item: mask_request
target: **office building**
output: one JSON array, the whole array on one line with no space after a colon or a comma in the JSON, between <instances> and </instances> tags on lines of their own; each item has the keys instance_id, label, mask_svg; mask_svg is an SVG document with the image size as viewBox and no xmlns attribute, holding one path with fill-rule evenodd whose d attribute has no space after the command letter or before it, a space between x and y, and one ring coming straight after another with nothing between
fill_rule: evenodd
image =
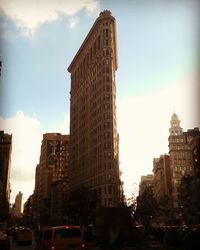
<instances>
[{"instance_id":1,"label":"office building","mask_svg":"<svg viewBox=\"0 0 200 250\"><path fill-rule=\"evenodd\" d=\"M153 189L154 197L156 198L157 202L159 202L166 197L170 197L171 195L172 188L171 185L171 174L170 163L170 159L169 155L165 154L166 155L162 155L158 158L154 158L153 161Z\"/></svg>"},{"instance_id":2,"label":"office building","mask_svg":"<svg viewBox=\"0 0 200 250\"><path fill-rule=\"evenodd\" d=\"M173 206L176 210L177 209L181 208L180 189L181 180L183 176L188 176L186 175L194 176L194 154L193 149L194 147L193 140L196 136L200 134L200 133L197 128L192 130L188 130L187 132L183 132L181 127L180 126L180 121L177 115L174 113L171 118L171 126L169 130L170 135L168 139L169 143L169 150L171 166L172 180L172 194Z\"/></svg>"},{"instance_id":3,"label":"office building","mask_svg":"<svg viewBox=\"0 0 200 250\"><path fill-rule=\"evenodd\" d=\"M119 151L119 137L117 133L116 114L116 96L115 73L117 69L117 55L116 32L116 22L110 11L106 10L101 12L72 61L68 69L71 74L70 111L70 169L69 173L70 189L73 190L80 186L84 186L88 188L92 195L96 197L95 207L107 207L118 206L122 202L123 192L122 183L120 179L119 161L118 157Z\"/></svg>"},{"instance_id":4,"label":"office building","mask_svg":"<svg viewBox=\"0 0 200 250\"><path fill-rule=\"evenodd\" d=\"M144 190L149 189L153 190L153 178L154 178L152 174L147 174L149 175L141 176L141 178L139 186L139 195L141 195L146 191Z\"/></svg>"},{"instance_id":5,"label":"office building","mask_svg":"<svg viewBox=\"0 0 200 250\"><path fill-rule=\"evenodd\" d=\"M16 218L20 218L22 217L23 209L23 193L20 191L16 196L15 200L14 211L14 217Z\"/></svg>"},{"instance_id":6,"label":"office building","mask_svg":"<svg viewBox=\"0 0 200 250\"><path fill-rule=\"evenodd\" d=\"M10 199L10 165L11 161L12 143L12 135L5 133L3 132L5 131L0 131L0 198L2 202L2 205L7 199L8 203Z\"/></svg>"},{"instance_id":7,"label":"office building","mask_svg":"<svg viewBox=\"0 0 200 250\"><path fill-rule=\"evenodd\" d=\"M0 76L1 78L2 70L2 61L0 56Z\"/></svg>"},{"instance_id":8,"label":"office building","mask_svg":"<svg viewBox=\"0 0 200 250\"><path fill-rule=\"evenodd\" d=\"M59 182L57 181L62 181L66 183L68 180L69 156L69 135L63 135L59 133L45 133L43 137L41 148L40 161L36 168L35 179L35 186L33 202L34 209L36 213L39 217L44 219L45 216L50 216L51 210L51 194L52 190L51 189L53 184ZM54 204L60 204L56 202L56 198L54 195Z\"/></svg>"}]
</instances>

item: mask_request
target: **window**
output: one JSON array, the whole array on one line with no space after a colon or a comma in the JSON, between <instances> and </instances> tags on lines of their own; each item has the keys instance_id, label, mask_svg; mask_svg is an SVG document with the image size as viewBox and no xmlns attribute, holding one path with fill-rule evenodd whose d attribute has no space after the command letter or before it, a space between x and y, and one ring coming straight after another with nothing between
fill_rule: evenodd
<instances>
[{"instance_id":1,"label":"window","mask_svg":"<svg viewBox=\"0 0 200 250\"><path fill-rule=\"evenodd\" d=\"M90 63L92 60L92 46L90 49Z\"/></svg>"},{"instance_id":2,"label":"window","mask_svg":"<svg viewBox=\"0 0 200 250\"><path fill-rule=\"evenodd\" d=\"M110 184L108 187L108 194L112 194L112 186Z\"/></svg>"},{"instance_id":3,"label":"window","mask_svg":"<svg viewBox=\"0 0 200 250\"><path fill-rule=\"evenodd\" d=\"M109 198L109 206L113 205L112 204L112 198Z\"/></svg>"},{"instance_id":4,"label":"window","mask_svg":"<svg viewBox=\"0 0 200 250\"><path fill-rule=\"evenodd\" d=\"M98 36L98 38L97 45L99 51L100 48L100 36Z\"/></svg>"},{"instance_id":5,"label":"window","mask_svg":"<svg viewBox=\"0 0 200 250\"><path fill-rule=\"evenodd\" d=\"M110 109L110 103L106 103L105 105L105 109L108 110Z\"/></svg>"},{"instance_id":6,"label":"window","mask_svg":"<svg viewBox=\"0 0 200 250\"><path fill-rule=\"evenodd\" d=\"M66 228L56 229L55 232L55 238L74 238L79 237L81 236L80 229L78 228L72 228L64 227Z\"/></svg>"},{"instance_id":7,"label":"window","mask_svg":"<svg viewBox=\"0 0 200 250\"><path fill-rule=\"evenodd\" d=\"M108 152L107 154L107 158L110 159L111 157L111 152Z\"/></svg>"},{"instance_id":8,"label":"window","mask_svg":"<svg viewBox=\"0 0 200 250\"><path fill-rule=\"evenodd\" d=\"M96 40L94 43L94 53L96 56Z\"/></svg>"},{"instance_id":9,"label":"window","mask_svg":"<svg viewBox=\"0 0 200 250\"><path fill-rule=\"evenodd\" d=\"M106 85L106 91L110 91L111 90L110 85Z\"/></svg>"}]
</instances>

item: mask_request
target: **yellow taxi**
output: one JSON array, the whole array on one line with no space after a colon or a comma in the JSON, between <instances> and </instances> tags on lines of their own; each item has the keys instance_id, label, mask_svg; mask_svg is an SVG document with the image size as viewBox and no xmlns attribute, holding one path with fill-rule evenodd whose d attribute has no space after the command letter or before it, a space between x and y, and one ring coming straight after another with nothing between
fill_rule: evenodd
<instances>
[{"instance_id":1,"label":"yellow taxi","mask_svg":"<svg viewBox=\"0 0 200 250\"><path fill-rule=\"evenodd\" d=\"M67 225L65 226L60 226L47 228L43 230L39 236L36 241L37 243L36 250L68 250L66 249L73 250L77 250L84 249L84 244L82 239L80 226L75 226Z\"/></svg>"}]
</instances>

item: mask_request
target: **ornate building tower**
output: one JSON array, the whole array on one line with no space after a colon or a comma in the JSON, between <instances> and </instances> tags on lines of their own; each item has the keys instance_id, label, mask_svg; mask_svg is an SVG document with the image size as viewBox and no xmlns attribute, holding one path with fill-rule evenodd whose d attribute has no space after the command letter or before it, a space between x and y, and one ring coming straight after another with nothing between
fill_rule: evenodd
<instances>
[{"instance_id":1,"label":"ornate building tower","mask_svg":"<svg viewBox=\"0 0 200 250\"><path fill-rule=\"evenodd\" d=\"M118 155L118 137L116 125L116 97L115 74L117 67L116 29L115 24L115 19L108 10L101 12L67 70L71 73L71 83L70 124L70 188L73 189L82 185L88 187L92 195L96 197L96 207L103 207L118 206L121 201L122 186L121 186Z\"/></svg>"},{"instance_id":2,"label":"ornate building tower","mask_svg":"<svg viewBox=\"0 0 200 250\"><path fill-rule=\"evenodd\" d=\"M169 143L169 151L171 164L172 182L172 198L173 206L176 210L181 208L180 191L179 189L182 177L185 175L192 175L194 174L193 163L193 154L191 148L190 141L188 137L187 133L182 132L182 128L180 126L180 120L179 120L177 115L174 113L171 118L171 126L169 130L170 134L168 139Z\"/></svg>"},{"instance_id":3,"label":"ornate building tower","mask_svg":"<svg viewBox=\"0 0 200 250\"><path fill-rule=\"evenodd\" d=\"M182 128L180 126L180 121L177 115L174 113L171 118L170 125L171 123L171 126L169 130L170 136L177 136L182 134Z\"/></svg>"}]
</instances>

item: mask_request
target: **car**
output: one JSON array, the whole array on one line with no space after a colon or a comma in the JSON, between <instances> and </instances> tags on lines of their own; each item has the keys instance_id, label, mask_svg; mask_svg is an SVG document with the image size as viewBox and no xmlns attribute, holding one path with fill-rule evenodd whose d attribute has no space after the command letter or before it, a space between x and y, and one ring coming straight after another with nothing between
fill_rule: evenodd
<instances>
[{"instance_id":1,"label":"car","mask_svg":"<svg viewBox=\"0 0 200 250\"><path fill-rule=\"evenodd\" d=\"M6 233L5 231L1 230L0 231L0 249L5 250L10 250L10 242L9 238Z\"/></svg>"},{"instance_id":2,"label":"car","mask_svg":"<svg viewBox=\"0 0 200 250\"><path fill-rule=\"evenodd\" d=\"M84 245L82 237L81 232L80 226L64 225L66 226L62 226L50 227L43 230L42 231L39 236L36 240L37 244L35 250L50 250L48 249L55 250L68 250L66 249L75 250L79 250L84 248Z\"/></svg>"},{"instance_id":3,"label":"car","mask_svg":"<svg viewBox=\"0 0 200 250\"><path fill-rule=\"evenodd\" d=\"M15 241L16 239L16 243L17 245L24 244L30 244L31 246L32 242L32 232L30 228L21 228L16 232L16 236L14 237L16 237Z\"/></svg>"}]
</instances>

